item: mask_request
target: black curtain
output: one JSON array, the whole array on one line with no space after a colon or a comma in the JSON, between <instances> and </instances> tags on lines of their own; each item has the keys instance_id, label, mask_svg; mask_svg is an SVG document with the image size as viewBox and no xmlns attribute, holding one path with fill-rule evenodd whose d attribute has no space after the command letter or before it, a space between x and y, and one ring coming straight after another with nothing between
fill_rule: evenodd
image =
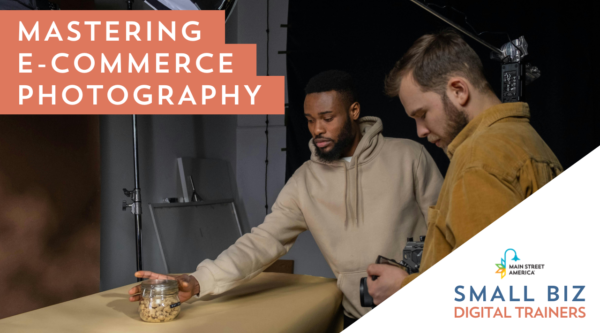
<instances>
[{"instance_id":1,"label":"black curtain","mask_svg":"<svg viewBox=\"0 0 600 333\"><path fill-rule=\"evenodd\" d=\"M414 121L407 117L398 98L388 98L383 94L385 76L396 62L419 36L449 27L445 23L408 0L371 1L331 0L327 1L305 0L289 0L287 48L287 71L289 106L287 113L287 155L286 180L311 156L308 147L310 136L303 113L304 88L310 78L323 70L338 69L351 73L358 84L362 114L380 117L383 122L385 136L413 139L425 145L444 175L449 162L443 151L417 136ZM524 62L531 62L541 70L542 76L525 89L532 116L531 123L555 153L566 169L600 145L600 116L594 101L596 94L600 94L598 55L595 51L600 43L597 17L600 12L598 3L533 1L439 1L434 4L451 6L467 14L467 21L478 31L507 32L513 40L524 34L529 44L529 53ZM464 35L465 39L482 59L487 78L498 95L500 91L500 63L490 59L490 50ZM498 47L507 42L509 38L504 34L483 34L481 38ZM463 15L449 8L443 9L433 7L456 22L467 28Z\"/></svg>"}]
</instances>

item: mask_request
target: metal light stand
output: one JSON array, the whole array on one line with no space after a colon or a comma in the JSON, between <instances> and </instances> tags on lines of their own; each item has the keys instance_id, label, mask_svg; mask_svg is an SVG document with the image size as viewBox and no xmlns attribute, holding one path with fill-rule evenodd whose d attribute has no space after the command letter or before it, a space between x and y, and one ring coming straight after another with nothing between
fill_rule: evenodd
<instances>
[{"instance_id":1,"label":"metal light stand","mask_svg":"<svg viewBox=\"0 0 600 333\"><path fill-rule=\"evenodd\" d=\"M461 32L466 35L475 40L489 49L493 52L497 54L502 57L504 57L503 52L498 48L488 43L482 39L476 36L452 21L434 10L425 4L420 2L417 0L410 0L410 1L432 14Z\"/></svg>"},{"instance_id":2,"label":"metal light stand","mask_svg":"<svg viewBox=\"0 0 600 333\"><path fill-rule=\"evenodd\" d=\"M136 271L142 271L142 221L141 191L139 185L139 174L138 151L137 128L137 122L136 115L132 115L133 140L134 158L134 171L135 185L134 189L130 191L125 188L123 189L125 196L130 197L134 201L130 204L123 200L122 208L124 212L128 207L131 207L131 211L135 218L136 255ZM134 0L127 0L127 9L132 11ZM137 278L138 282L142 281L142 278Z\"/></svg>"},{"instance_id":3,"label":"metal light stand","mask_svg":"<svg viewBox=\"0 0 600 333\"><path fill-rule=\"evenodd\" d=\"M133 201L130 205L124 200L122 206L124 212L129 206L135 218L136 255L136 270L138 271L142 270L142 219L141 192L139 184L139 172L138 153L137 122L136 115L132 115L133 138L134 160L134 168L135 188L132 190L123 189L125 196L130 197ZM141 278L137 278L138 282L142 280Z\"/></svg>"}]
</instances>

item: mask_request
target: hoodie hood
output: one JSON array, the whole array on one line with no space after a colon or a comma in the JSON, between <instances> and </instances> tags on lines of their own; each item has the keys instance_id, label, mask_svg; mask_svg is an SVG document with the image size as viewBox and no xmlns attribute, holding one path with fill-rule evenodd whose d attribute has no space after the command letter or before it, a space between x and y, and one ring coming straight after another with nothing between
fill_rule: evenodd
<instances>
[{"instance_id":1,"label":"hoodie hood","mask_svg":"<svg viewBox=\"0 0 600 333\"><path fill-rule=\"evenodd\" d=\"M309 143L309 148L311 151L311 161L315 163L336 167L345 168L346 176L346 188L345 192L346 196L346 215L345 220L347 225L350 223L357 225L362 218L359 218L359 214L363 211L359 209L360 173L360 166L375 157L382 147L384 138L381 133L383 129L382 121L377 117L367 116L359 119L358 122L362 137L358 144L350 162L341 159L331 162L324 162L320 160L316 154L316 148L312 138Z\"/></svg>"}]
</instances>

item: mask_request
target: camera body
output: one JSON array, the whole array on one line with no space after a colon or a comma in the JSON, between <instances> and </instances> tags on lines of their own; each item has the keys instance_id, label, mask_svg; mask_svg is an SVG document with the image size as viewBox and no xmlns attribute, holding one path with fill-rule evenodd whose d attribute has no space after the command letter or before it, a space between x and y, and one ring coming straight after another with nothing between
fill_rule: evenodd
<instances>
[{"instance_id":1,"label":"camera body","mask_svg":"<svg viewBox=\"0 0 600 333\"><path fill-rule=\"evenodd\" d=\"M386 264L405 269L409 275L420 271L419 270L424 246L425 236L420 236L418 241L414 241L412 237L407 238L407 243L403 251L403 259L399 262L394 261L396 260L386 258L380 255L375 262L378 264ZM363 277L360 282L360 294L361 306L374 308L373 298L371 296L368 291L367 281L367 277ZM379 277L373 275L372 279L375 280Z\"/></svg>"},{"instance_id":2,"label":"camera body","mask_svg":"<svg viewBox=\"0 0 600 333\"><path fill-rule=\"evenodd\" d=\"M425 236L420 236L420 241L413 241L412 237L408 239L407 243L403 251L403 258L400 264L405 267L408 274L418 273L419 271L421 261L423 252Z\"/></svg>"}]
</instances>

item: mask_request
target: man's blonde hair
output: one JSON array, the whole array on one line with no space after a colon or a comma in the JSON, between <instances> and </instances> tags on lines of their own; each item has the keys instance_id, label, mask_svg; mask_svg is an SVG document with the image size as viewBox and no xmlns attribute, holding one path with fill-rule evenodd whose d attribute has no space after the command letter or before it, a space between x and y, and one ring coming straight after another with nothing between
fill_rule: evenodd
<instances>
[{"instance_id":1,"label":"man's blonde hair","mask_svg":"<svg viewBox=\"0 0 600 333\"><path fill-rule=\"evenodd\" d=\"M450 77L456 75L467 78L474 87L482 92L491 92L492 90L483 73L483 66L480 59L473 49L464 41L458 33L453 30L445 30L438 33L425 35L419 38L396 64L387 76L385 82L385 93L391 97L398 97L401 79L411 72L422 91L433 91L444 96L447 83Z\"/></svg>"}]
</instances>

